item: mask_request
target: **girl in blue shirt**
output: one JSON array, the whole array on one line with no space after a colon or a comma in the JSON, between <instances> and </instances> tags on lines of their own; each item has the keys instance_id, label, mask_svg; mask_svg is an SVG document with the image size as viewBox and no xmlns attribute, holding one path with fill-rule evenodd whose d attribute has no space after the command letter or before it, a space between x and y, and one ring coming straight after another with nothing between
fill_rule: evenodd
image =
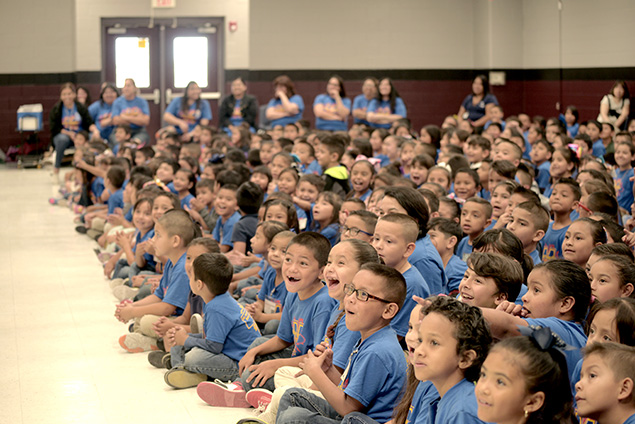
<instances>
[{"instance_id":1,"label":"girl in blue shirt","mask_svg":"<svg viewBox=\"0 0 635 424\"><path fill-rule=\"evenodd\" d=\"M633 181L630 179L634 177L632 162L635 157L635 149L631 143L622 142L616 145L615 150L614 157L617 167L614 172L614 181L617 194L617 200L620 208L630 212L634 200L633 191Z\"/></svg>"},{"instance_id":2,"label":"girl in blue shirt","mask_svg":"<svg viewBox=\"0 0 635 424\"><path fill-rule=\"evenodd\" d=\"M278 77L273 81L273 85L275 94L274 98L269 101L266 110L266 117L270 122L272 128L279 125L284 126L290 123L294 123L303 117L304 103L302 97L296 94L294 85L291 79L286 74Z\"/></svg>"},{"instance_id":3,"label":"girl in blue shirt","mask_svg":"<svg viewBox=\"0 0 635 424\"><path fill-rule=\"evenodd\" d=\"M364 80L362 87L362 93L354 98L352 112L354 119L354 123L361 124L369 126L370 124L367 120L367 109L370 102L377 96L378 88L378 80L372 76Z\"/></svg>"},{"instance_id":4,"label":"girl in blue shirt","mask_svg":"<svg viewBox=\"0 0 635 424\"><path fill-rule=\"evenodd\" d=\"M316 117L316 129L320 130L337 131L346 131L348 118L351 111L351 101L346 96L343 79L339 75L334 75L329 80L326 87L326 94L320 94L314 99L313 110Z\"/></svg>"},{"instance_id":5,"label":"girl in blue shirt","mask_svg":"<svg viewBox=\"0 0 635 424\"><path fill-rule=\"evenodd\" d=\"M180 168L176 173L174 177L173 183L181 204L181 208L185 209L187 207L189 210L191 200L194 199L193 191L196 184L196 177L193 172L184 168Z\"/></svg>"},{"instance_id":6,"label":"girl in blue shirt","mask_svg":"<svg viewBox=\"0 0 635 424\"><path fill-rule=\"evenodd\" d=\"M384 78L379 82L378 89L379 92L376 98L369 103L367 111L367 119L371 127L389 129L395 121L406 117L407 113L405 105L394 86L391 78Z\"/></svg>"},{"instance_id":7,"label":"girl in blue shirt","mask_svg":"<svg viewBox=\"0 0 635 424\"><path fill-rule=\"evenodd\" d=\"M328 239L332 247L336 244L339 237L339 213L341 205L341 198L336 194L328 191L320 193L312 211L313 219L312 226L312 230L320 233Z\"/></svg>"},{"instance_id":8,"label":"girl in blue shirt","mask_svg":"<svg viewBox=\"0 0 635 424\"><path fill-rule=\"evenodd\" d=\"M211 109L208 101L200 98L201 90L196 82L192 81L186 85L184 96L173 99L163 115L163 119L172 126L173 130L180 134L183 141L188 141L192 139L196 128L202 125L208 125L212 117Z\"/></svg>"},{"instance_id":9,"label":"girl in blue shirt","mask_svg":"<svg viewBox=\"0 0 635 424\"><path fill-rule=\"evenodd\" d=\"M572 422L572 407L573 401L567 376L567 366L564 355L556 346L557 340L551 334L549 327L531 331L529 336L515 337L501 341L493 347L482 366L479 379L474 390L478 401L478 418L487 422L505 423L503 422L549 423L553 424L567 422Z\"/></svg>"},{"instance_id":10,"label":"girl in blue shirt","mask_svg":"<svg viewBox=\"0 0 635 424\"><path fill-rule=\"evenodd\" d=\"M108 142L115 127L113 124L112 113L112 106L119 94L117 88L113 85L109 83L104 84L100 94L100 99L90 105L88 109L90 115L93 120L95 125L92 129L92 140L103 140ZM114 136L111 143L115 143Z\"/></svg>"}]
</instances>

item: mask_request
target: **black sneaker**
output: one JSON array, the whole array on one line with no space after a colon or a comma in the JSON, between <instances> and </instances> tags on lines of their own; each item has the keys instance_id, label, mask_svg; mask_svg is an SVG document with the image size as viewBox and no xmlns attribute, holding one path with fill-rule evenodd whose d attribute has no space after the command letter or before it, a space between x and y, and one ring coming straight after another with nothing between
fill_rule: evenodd
<instances>
[{"instance_id":1,"label":"black sneaker","mask_svg":"<svg viewBox=\"0 0 635 424\"><path fill-rule=\"evenodd\" d=\"M82 234L86 234L88 230L85 226L81 225L74 228L78 233Z\"/></svg>"},{"instance_id":2,"label":"black sneaker","mask_svg":"<svg viewBox=\"0 0 635 424\"><path fill-rule=\"evenodd\" d=\"M166 351L163 338L159 338L157 341L157 346L161 351L166 352Z\"/></svg>"},{"instance_id":3,"label":"black sneaker","mask_svg":"<svg viewBox=\"0 0 635 424\"><path fill-rule=\"evenodd\" d=\"M168 354L162 351L153 351L148 354L148 362L153 366L157 368L165 368L163 361L164 356L168 355Z\"/></svg>"}]
</instances>

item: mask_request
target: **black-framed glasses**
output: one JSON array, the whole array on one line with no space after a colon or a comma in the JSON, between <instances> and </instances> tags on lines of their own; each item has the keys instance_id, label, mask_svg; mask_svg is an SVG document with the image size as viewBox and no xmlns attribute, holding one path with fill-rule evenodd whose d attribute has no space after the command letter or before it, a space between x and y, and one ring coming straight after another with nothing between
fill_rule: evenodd
<instances>
[{"instance_id":1,"label":"black-framed glasses","mask_svg":"<svg viewBox=\"0 0 635 424\"><path fill-rule=\"evenodd\" d=\"M339 228L341 228L341 233L343 234L347 232L348 231L350 231L351 236L355 236L359 234L360 232L371 237L373 234L362 230L356 227L348 227L343 225Z\"/></svg>"},{"instance_id":2,"label":"black-framed glasses","mask_svg":"<svg viewBox=\"0 0 635 424\"><path fill-rule=\"evenodd\" d=\"M343 288L345 295L351 295L355 293L358 300L366 302L370 299L374 299L386 303L394 303L390 301L385 299L383 299L378 297L370 294L363 290L353 288L355 287L351 284L345 284Z\"/></svg>"}]
</instances>

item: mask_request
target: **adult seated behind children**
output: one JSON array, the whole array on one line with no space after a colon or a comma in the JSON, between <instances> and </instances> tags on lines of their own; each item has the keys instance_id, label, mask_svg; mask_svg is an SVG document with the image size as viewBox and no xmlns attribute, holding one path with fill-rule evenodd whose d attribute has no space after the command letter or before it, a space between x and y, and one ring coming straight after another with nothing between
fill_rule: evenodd
<instances>
[{"instance_id":1,"label":"adult seated behind children","mask_svg":"<svg viewBox=\"0 0 635 424\"><path fill-rule=\"evenodd\" d=\"M113 102L112 117L114 125L130 125L132 132L132 141L143 146L151 140L145 128L150 122L150 113L148 104L146 100L137 96L137 88L133 79L127 78L122 89L122 96L118 98Z\"/></svg>"},{"instance_id":2,"label":"adult seated behind children","mask_svg":"<svg viewBox=\"0 0 635 424\"><path fill-rule=\"evenodd\" d=\"M258 112L258 103L256 97L246 93L247 87L242 77L238 77L231 82L231 94L223 99L219 110L220 128L226 131L232 127L238 127L245 121L251 129L256 127L256 119Z\"/></svg>"},{"instance_id":3,"label":"adult seated behind children","mask_svg":"<svg viewBox=\"0 0 635 424\"><path fill-rule=\"evenodd\" d=\"M190 81L185 88L184 96L173 99L165 111L162 119L171 126L162 128L161 131L174 131L179 134L182 141L186 142L198 137L196 137L201 125L208 125L212 117L211 109L208 101L200 98L201 90L196 82Z\"/></svg>"}]
</instances>

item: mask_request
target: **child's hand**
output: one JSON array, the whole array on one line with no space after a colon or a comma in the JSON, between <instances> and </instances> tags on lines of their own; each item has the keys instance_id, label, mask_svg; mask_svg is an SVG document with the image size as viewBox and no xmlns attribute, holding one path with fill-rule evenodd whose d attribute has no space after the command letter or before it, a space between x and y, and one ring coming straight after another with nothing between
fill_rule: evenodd
<instances>
[{"instance_id":1,"label":"child's hand","mask_svg":"<svg viewBox=\"0 0 635 424\"><path fill-rule=\"evenodd\" d=\"M325 373L329 370L332 365L332 359L333 353L331 349L327 349L324 353L319 356L310 351L307 354L304 361L299 364L300 368L302 368L305 374L311 378L313 378L316 374L321 372Z\"/></svg>"},{"instance_id":2,"label":"child's hand","mask_svg":"<svg viewBox=\"0 0 635 424\"><path fill-rule=\"evenodd\" d=\"M195 198L193 198L190 202L190 208L195 211L199 212L205 208L205 204L201 201Z\"/></svg>"},{"instance_id":3,"label":"child's hand","mask_svg":"<svg viewBox=\"0 0 635 424\"><path fill-rule=\"evenodd\" d=\"M150 280L151 288L151 293L155 293L153 292L158 288L160 284L160 280L152 280L151 282Z\"/></svg>"},{"instance_id":4,"label":"child's hand","mask_svg":"<svg viewBox=\"0 0 635 424\"><path fill-rule=\"evenodd\" d=\"M247 256L244 254L235 250L231 250L233 251L227 253L225 255L230 262L234 265L240 265L242 262Z\"/></svg>"},{"instance_id":5,"label":"child's hand","mask_svg":"<svg viewBox=\"0 0 635 424\"><path fill-rule=\"evenodd\" d=\"M175 338L176 328L174 327L170 329L169 329L164 337L164 341L165 349L169 352L171 348L175 345Z\"/></svg>"},{"instance_id":6,"label":"child's hand","mask_svg":"<svg viewBox=\"0 0 635 424\"><path fill-rule=\"evenodd\" d=\"M254 252L247 252L247 254L243 259L240 265L244 267L247 267L252 264L260 261L261 260L252 253Z\"/></svg>"},{"instance_id":7,"label":"child's hand","mask_svg":"<svg viewBox=\"0 0 635 424\"><path fill-rule=\"evenodd\" d=\"M168 330L176 326L173 322L166 317L161 317L160 319L153 324L153 330L158 334L163 337L164 337Z\"/></svg>"},{"instance_id":8,"label":"child's hand","mask_svg":"<svg viewBox=\"0 0 635 424\"><path fill-rule=\"evenodd\" d=\"M174 334L173 336L174 344L175 345L183 346L185 342L188 337L188 334L183 328L174 326Z\"/></svg>"},{"instance_id":9,"label":"child's hand","mask_svg":"<svg viewBox=\"0 0 635 424\"><path fill-rule=\"evenodd\" d=\"M623 236L622 241L626 244L631 248L635 247L635 232L630 232L632 231L625 230L625 236Z\"/></svg>"},{"instance_id":10,"label":"child's hand","mask_svg":"<svg viewBox=\"0 0 635 424\"><path fill-rule=\"evenodd\" d=\"M268 380L274 376L275 372L278 368L275 360L269 360L261 363L257 365L252 365L248 368L251 372L250 376L247 378L247 382L251 383L252 387L262 387Z\"/></svg>"},{"instance_id":11,"label":"child's hand","mask_svg":"<svg viewBox=\"0 0 635 424\"><path fill-rule=\"evenodd\" d=\"M498 219L496 223L493 228L498 229L505 228L508 223L510 222L511 218L511 214L509 213L503 213Z\"/></svg>"},{"instance_id":12,"label":"child's hand","mask_svg":"<svg viewBox=\"0 0 635 424\"><path fill-rule=\"evenodd\" d=\"M119 305L117 307L117 311L115 316L123 323L127 323L129 320L133 318L133 310L134 306L131 305L133 304L128 303L127 304ZM117 314L118 311L118 316Z\"/></svg>"},{"instance_id":13,"label":"child's hand","mask_svg":"<svg viewBox=\"0 0 635 424\"><path fill-rule=\"evenodd\" d=\"M272 195L274 194L277 187L277 182L272 181L268 184L267 191L268 195Z\"/></svg>"},{"instance_id":14,"label":"child's hand","mask_svg":"<svg viewBox=\"0 0 635 424\"><path fill-rule=\"evenodd\" d=\"M108 260L104 266L104 275L109 278L113 272L115 268L116 264L118 260L116 256L113 256Z\"/></svg>"},{"instance_id":15,"label":"child's hand","mask_svg":"<svg viewBox=\"0 0 635 424\"><path fill-rule=\"evenodd\" d=\"M120 208L116 208L115 213L107 215L107 220L111 225L116 226L122 226L125 221L125 219L122 211Z\"/></svg>"},{"instance_id":16,"label":"child's hand","mask_svg":"<svg viewBox=\"0 0 635 424\"><path fill-rule=\"evenodd\" d=\"M149 239L144 243L146 243L145 248L146 253L150 254L151 255L155 255L156 253L154 243L154 239Z\"/></svg>"},{"instance_id":17,"label":"child's hand","mask_svg":"<svg viewBox=\"0 0 635 424\"><path fill-rule=\"evenodd\" d=\"M245 369L251 367L255 360L255 355L249 351L248 351L239 362L239 376L240 374L241 376Z\"/></svg>"},{"instance_id":18,"label":"child's hand","mask_svg":"<svg viewBox=\"0 0 635 424\"><path fill-rule=\"evenodd\" d=\"M186 206L184 206L184 210L188 212L192 219L197 222L201 222L203 219L199 212L196 211Z\"/></svg>"},{"instance_id":19,"label":"child's hand","mask_svg":"<svg viewBox=\"0 0 635 424\"><path fill-rule=\"evenodd\" d=\"M146 253L147 252L146 247L149 240L146 240L146 241L139 243L136 246L136 253L142 255Z\"/></svg>"},{"instance_id":20,"label":"child's hand","mask_svg":"<svg viewBox=\"0 0 635 424\"><path fill-rule=\"evenodd\" d=\"M516 316L523 316L527 314L523 310L522 305L518 305L512 302L507 301L503 301L497 306L496 310L502 311L508 314Z\"/></svg>"},{"instance_id":21,"label":"child's hand","mask_svg":"<svg viewBox=\"0 0 635 424\"><path fill-rule=\"evenodd\" d=\"M415 302L425 308L426 307L430 305L431 301L427 299L425 299L415 295L412 296L414 297L412 297Z\"/></svg>"},{"instance_id":22,"label":"child's hand","mask_svg":"<svg viewBox=\"0 0 635 424\"><path fill-rule=\"evenodd\" d=\"M313 352L314 352L315 355L319 356L323 354L328 348L328 343L326 342L322 342L316 346Z\"/></svg>"}]
</instances>

